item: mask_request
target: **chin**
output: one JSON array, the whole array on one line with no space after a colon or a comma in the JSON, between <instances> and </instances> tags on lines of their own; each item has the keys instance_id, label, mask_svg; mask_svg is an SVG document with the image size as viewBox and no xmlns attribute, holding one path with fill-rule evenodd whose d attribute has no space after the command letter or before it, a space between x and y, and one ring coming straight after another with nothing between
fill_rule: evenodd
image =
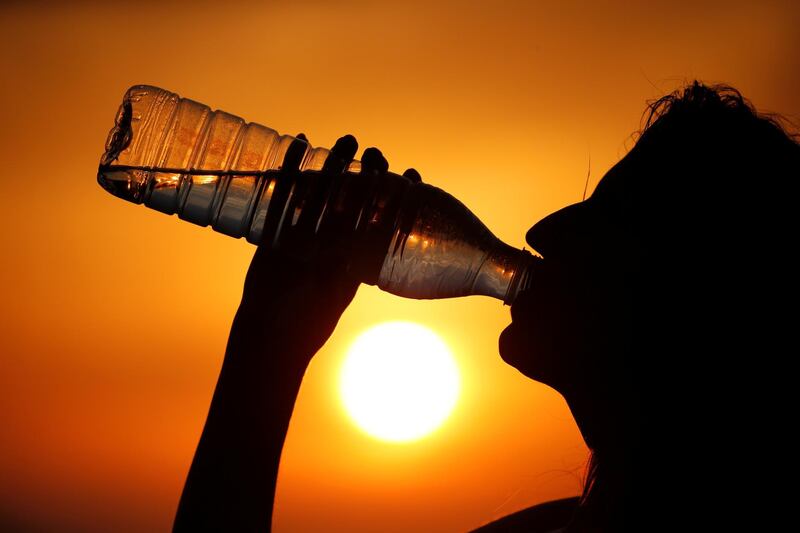
<instances>
[{"instance_id":1,"label":"chin","mask_svg":"<svg viewBox=\"0 0 800 533\"><path fill-rule=\"evenodd\" d=\"M499 338L499 352L502 359L508 364L516 369L525 376L560 391L556 376L560 375L559 364L563 359L545 349L546 343L534 343L531 338L530 331L513 323L504 329Z\"/></svg>"},{"instance_id":2,"label":"chin","mask_svg":"<svg viewBox=\"0 0 800 533\"><path fill-rule=\"evenodd\" d=\"M499 345L499 352L502 359L508 364L516 368L524 374L528 374L521 368L521 364L527 359L526 354L529 350L525 350L518 327L513 323L504 329L501 333L498 341Z\"/></svg>"}]
</instances>

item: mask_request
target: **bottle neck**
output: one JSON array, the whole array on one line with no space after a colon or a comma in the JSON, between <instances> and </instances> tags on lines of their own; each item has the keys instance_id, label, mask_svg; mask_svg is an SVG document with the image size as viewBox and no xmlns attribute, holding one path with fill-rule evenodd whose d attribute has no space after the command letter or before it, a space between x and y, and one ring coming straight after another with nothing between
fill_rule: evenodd
<instances>
[{"instance_id":1,"label":"bottle neck","mask_svg":"<svg viewBox=\"0 0 800 533\"><path fill-rule=\"evenodd\" d=\"M518 261L516 270L509 284L508 289L503 300L505 305L513 305L519 294L530 287L531 282L536 265L541 261L541 257L535 256L525 250L516 250Z\"/></svg>"},{"instance_id":2,"label":"bottle neck","mask_svg":"<svg viewBox=\"0 0 800 533\"><path fill-rule=\"evenodd\" d=\"M471 293L490 296L500 300L506 305L511 305L520 293L528 287L530 279L531 268L536 259L530 252L512 247L497 239L477 273Z\"/></svg>"}]
</instances>

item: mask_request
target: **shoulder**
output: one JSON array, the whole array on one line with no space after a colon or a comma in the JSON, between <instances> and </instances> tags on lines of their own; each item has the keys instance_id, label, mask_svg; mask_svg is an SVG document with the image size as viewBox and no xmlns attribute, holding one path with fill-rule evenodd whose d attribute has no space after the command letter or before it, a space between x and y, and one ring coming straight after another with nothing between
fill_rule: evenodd
<instances>
[{"instance_id":1,"label":"shoulder","mask_svg":"<svg viewBox=\"0 0 800 533\"><path fill-rule=\"evenodd\" d=\"M536 505L507 516L475 529L472 533L549 533L566 526L574 514L579 502L578 496L551 501Z\"/></svg>"}]
</instances>

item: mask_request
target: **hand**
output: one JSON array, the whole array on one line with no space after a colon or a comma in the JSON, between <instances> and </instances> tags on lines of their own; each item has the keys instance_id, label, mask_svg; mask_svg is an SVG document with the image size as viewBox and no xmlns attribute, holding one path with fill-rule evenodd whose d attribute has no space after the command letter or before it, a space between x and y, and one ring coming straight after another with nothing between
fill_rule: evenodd
<instances>
[{"instance_id":1,"label":"hand","mask_svg":"<svg viewBox=\"0 0 800 533\"><path fill-rule=\"evenodd\" d=\"M254 256L246 278L242 302L237 318L237 323L252 320L254 328L261 331L268 329L272 336L278 330L290 336L285 341L295 345L292 351L304 354L298 364L305 366L313 355L331 335L341 315L354 297L360 282L345 268L351 259L349 250L335 239L321 238L314 231L317 209L303 209L297 223L287 227L281 232L280 246L276 249L267 244L260 246ZM332 180L345 171L357 152L358 144L353 136L347 135L337 140L320 173L321 180ZM388 163L378 148L366 148L361 159L361 174L381 177L388 172ZM306 136L300 134L287 152L282 171L288 173L298 172L299 164L306 147ZM414 182L422 181L416 170L408 168L403 175Z\"/></svg>"}]
</instances>

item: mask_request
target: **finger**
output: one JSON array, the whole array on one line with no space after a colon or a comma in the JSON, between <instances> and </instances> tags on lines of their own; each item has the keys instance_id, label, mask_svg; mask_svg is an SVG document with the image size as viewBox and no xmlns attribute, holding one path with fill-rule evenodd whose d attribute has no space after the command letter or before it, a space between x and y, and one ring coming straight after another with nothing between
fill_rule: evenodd
<instances>
[{"instance_id":1,"label":"finger","mask_svg":"<svg viewBox=\"0 0 800 533\"><path fill-rule=\"evenodd\" d=\"M308 195L308 190L310 185L308 176L301 172L301 166L309 147L305 134L299 133L291 142L286 152L281 169L283 175L280 179L285 182L283 189L289 196L283 198L287 203L283 214L293 214L297 212L303 212ZM293 219L289 218L288 222L282 217L273 242L271 249L281 248L285 253L296 255L295 259L302 260L307 246L308 237L296 227Z\"/></svg>"},{"instance_id":2,"label":"finger","mask_svg":"<svg viewBox=\"0 0 800 533\"><path fill-rule=\"evenodd\" d=\"M351 135L345 135L337 140L323 166L323 172L331 174L337 174L343 172L355 156L358 148L358 144L355 138Z\"/></svg>"},{"instance_id":3,"label":"finger","mask_svg":"<svg viewBox=\"0 0 800 533\"><path fill-rule=\"evenodd\" d=\"M299 219L288 227L286 231L287 237L284 248L290 249L299 257L314 261L321 253L320 249L324 247L322 241L317 234L319 229L320 218L331 196L335 196L337 192L343 185L340 177L345 171L357 152L358 146L356 139L351 135L345 135L337 140L323 164L322 172L317 175L302 176L298 178L296 191L301 199L298 204L289 205L291 213L295 207L300 209Z\"/></svg>"},{"instance_id":4,"label":"finger","mask_svg":"<svg viewBox=\"0 0 800 533\"><path fill-rule=\"evenodd\" d=\"M408 168L403 174L403 176L409 179L414 183L419 183L423 180L422 179L419 173L415 169L411 168Z\"/></svg>"},{"instance_id":5,"label":"finger","mask_svg":"<svg viewBox=\"0 0 800 533\"><path fill-rule=\"evenodd\" d=\"M365 150L362 156L362 173L375 174L382 174L388 172L388 163L381 152L377 148L371 147Z\"/></svg>"},{"instance_id":6,"label":"finger","mask_svg":"<svg viewBox=\"0 0 800 533\"><path fill-rule=\"evenodd\" d=\"M292 141L286 152L281 169L284 171L291 171L298 170L301 164L306 151L308 148L308 143L304 134L300 133Z\"/></svg>"}]
</instances>

